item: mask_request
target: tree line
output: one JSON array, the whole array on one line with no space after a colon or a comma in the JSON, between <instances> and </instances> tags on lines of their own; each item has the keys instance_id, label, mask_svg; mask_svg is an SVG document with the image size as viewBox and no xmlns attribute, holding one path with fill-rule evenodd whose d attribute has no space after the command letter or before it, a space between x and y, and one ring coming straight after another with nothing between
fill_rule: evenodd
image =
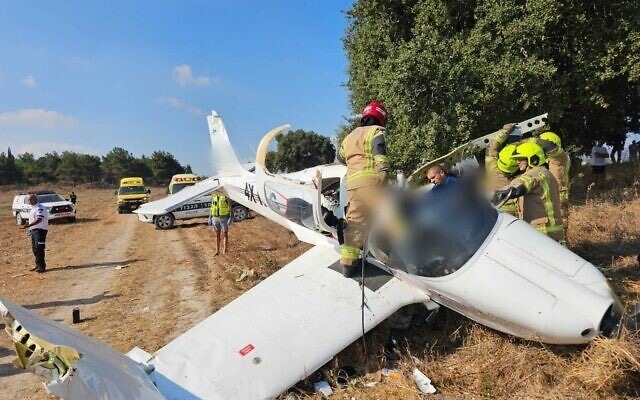
<instances>
[{"instance_id":1,"label":"tree line","mask_svg":"<svg viewBox=\"0 0 640 400\"><path fill-rule=\"evenodd\" d=\"M126 176L141 176L147 184L167 185L174 174L183 173L192 173L190 165L182 166L173 155L165 151L154 151L149 158L144 155L138 158L134 157L129 151L116 146L103 157L69 151L64 151L60 154L54 151L37 158L31 153L26 152L14 157L10 148L6 152L0 152L0 185L15 184L66 183L73 184L102 182L112 184L118 183L119 179Z\"/></svg>"}]
</instances>

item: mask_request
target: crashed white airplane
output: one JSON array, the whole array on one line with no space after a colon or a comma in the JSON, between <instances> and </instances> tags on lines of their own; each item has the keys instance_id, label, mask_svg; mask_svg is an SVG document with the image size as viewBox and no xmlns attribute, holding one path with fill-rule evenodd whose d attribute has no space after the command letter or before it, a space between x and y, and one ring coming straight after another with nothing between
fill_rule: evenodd
<instances>
[{"instance_id":1,"label":"crashed white airplane","mask_svg":"<svg viewBox=\"0 0 640 400\"><path fill-rule=\"evenodd\" d=\"M599 335L616 336L621 322L621 307L603 275L594 266L520 220L494 210L487 201L461 185L459 189L437 193L424 192L400 198L402 218L410 222L399 241L380 240L385 229L375 225L366 246L364 328L361 324L361 288L358 279L343 278L339 266L338 222L343 218L345 197L342 181L346 168L340 165L325 165L290 174L273 174L264 167L268 144L286 125L272 130L262 139L257 154L255 174L240 167L221 119L215 111L208 118L216 170L215 176L164 199L146 204L136 211L142 220L169 213L194 198L222 189L231 199L292 230L300 240L316 246L152 355L136 348L125 356L86 336L0 298L0 312L4 317L19 356L17 364L47 377L45 385L50 392L65 399L266 399L275 397L322 366L335 355L400 308L413 303L423 303L430 309L443 305L493 329L535 341L560 344L585 343ZM487 145L492 133L459 148L446 156L450 160ZM543 126L541 116L519 124L515 135Z\"/></svg>"}]
</instances>

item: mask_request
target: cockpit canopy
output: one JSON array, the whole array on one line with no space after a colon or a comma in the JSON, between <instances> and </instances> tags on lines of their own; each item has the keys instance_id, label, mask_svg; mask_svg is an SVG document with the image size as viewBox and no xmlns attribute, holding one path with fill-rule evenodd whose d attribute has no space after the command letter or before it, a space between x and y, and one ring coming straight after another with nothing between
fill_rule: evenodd
<instances>
[{"instance_id":1,"label":"cockpit canopy","mask_svg":"<svg viewBox=\"0 0 640 400\"><path fill-rule=\"evenodd\" d=\"M418 192L398 194L395 213L401 227L400 233L392 239L381 241L373 241L373 247L376 243L386 242L387 251L381 249L384 253L389 254L389 267L402 270L408 273L425 277L440 277L453 273L463 266L477 251L490 233L497 220L497 212L481 194L473 184L462 179L437 191Z\"/></svg>"}]
</instances>

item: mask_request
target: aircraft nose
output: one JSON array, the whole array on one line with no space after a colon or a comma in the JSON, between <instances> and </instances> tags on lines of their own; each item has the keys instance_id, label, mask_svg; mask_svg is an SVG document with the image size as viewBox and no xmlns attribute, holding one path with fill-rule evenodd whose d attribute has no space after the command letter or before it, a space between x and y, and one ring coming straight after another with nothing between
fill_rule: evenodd
<instances>
[{"instance_id":1,"label":"aircraft nose","mask_svg":"<svg viewBox=\"0 0 640 400\"><path fill-rule=\"evenodd\" d=\"M615 338L619 336L622 324L622 320L623 314L622 308L619 303L613 303L607 310L602 318L599 328L600 328L600 332L603 336L611 338Z\"/></svg>"},{"instance_id":2,"label":"aircraft nose","mask_svg":"<svg viewBox=\"0 0 640 400\"><path fill-rule=\"evenodd\" d=\"M609 302L597 307L576 307L565 302L559 302L554 307L550 314L546 318L544 331L541 336L544 342L559 344L585 343L600 335L608 337L616 337L620 331L622 312L615 302Z\"/></svg>"}]
</instances>

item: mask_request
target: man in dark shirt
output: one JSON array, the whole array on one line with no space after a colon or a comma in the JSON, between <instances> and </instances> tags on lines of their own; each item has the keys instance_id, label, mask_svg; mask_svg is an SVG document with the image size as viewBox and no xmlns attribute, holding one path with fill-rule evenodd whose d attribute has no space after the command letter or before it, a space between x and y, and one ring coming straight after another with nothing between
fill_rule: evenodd
<instances>
[{"instance_id":1,"label":"man in dark shirt","mask_svg":"<svg viewBox=\"0 0 640 400\"><path fill-rule=\"evenodd\" d=\"M428 169L426 177L428 181L435 185L431 190L441 190L450 184L456 181L457 179L456 177L447 173L442 166L436 165Z\"/></svg>"}]
</instances>

